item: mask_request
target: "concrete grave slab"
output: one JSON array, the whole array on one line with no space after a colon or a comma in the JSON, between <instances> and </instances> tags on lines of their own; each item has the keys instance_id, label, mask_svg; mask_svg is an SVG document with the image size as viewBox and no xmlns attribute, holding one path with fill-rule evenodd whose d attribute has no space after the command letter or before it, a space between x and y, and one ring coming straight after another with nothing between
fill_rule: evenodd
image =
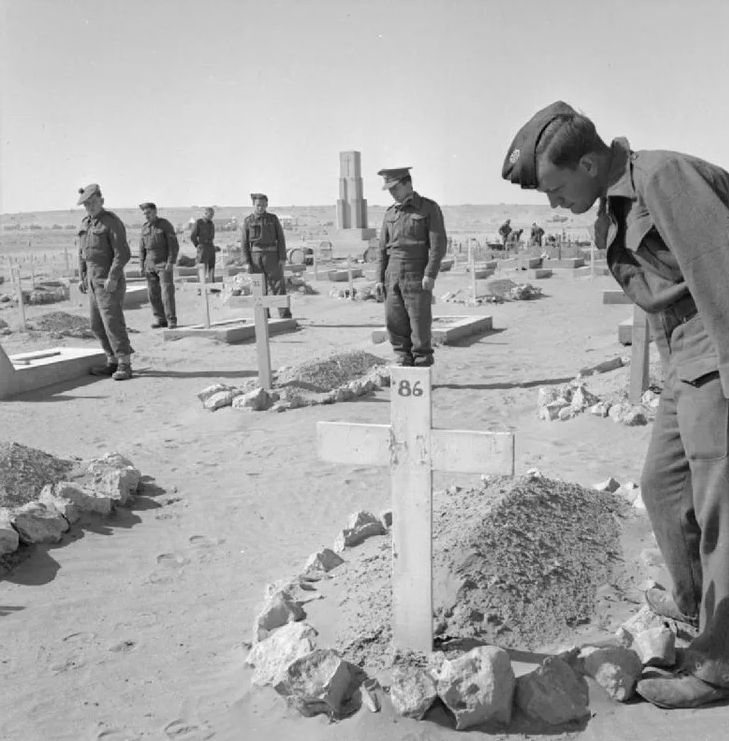
<instances>
[{"instance_id":1,"label":"concrete grave slab","mask_svg":"<svg viewBox=\"0 0 729 741\"><path fill-rule=\"evenodd\" d=\"M618 326L618 341L624 345L631 345L633 341L633 317L631 316L620 322ZM648 341L653 341L651 337Z\"/></svg>"},{"instance_id":2,"label":"concrete grave slab","mask_svg":"<svg viewBox=\"0 0 729 741\"><path fill-rule=\"evenodd\" d=\"M518 264L519 268L524 269L534 269L541 268L544 260L540 257L522 257L518 259Z\"/></svg>"},{"instance_id":3,"label":"concrete grave slab","mask_svg":"<svg viewBox=\"0 0 729 741\"><path fill-rule=\"evenodd\" d=\"M609 289L603 291L603 304L631 304L634 302L620 289Z\"/></svg>"},{"instance_id":4,"label":"concrete grave slab","mask_svg":"<svg viewBox=\"0 0 729 741\"><path fill-rule=\"evenodd\" d=\"M252 318L235 318L211 323L210 327L206 328L203 324L187 326L163 330L163 339L167 341L180 339L186 337L201 337L211 339L230 344L251 340L255 340L255 325ZM292 331L298 327L297 320L291 319L271 318L268 322L269 333L274 334Z\"/></svg>"},{"instance_id":5,"label":"concrete grave slab","mask_svg":"<svg viewBox=\"0 0 729 741\"><path fill-rule=\"evenodd\" d=\"M436 344L448 344L472 335L485 333L493 330L493 320L491 316L437 316L433 318L432 335L432 341ZM388 332L384 327L372 331L372 343L379 344L388 340Z\"/></svg>"},{"instance_id":6,"label":"concrete grave slab","mask_svg":"<svg viewBox=\"0 0 729 741\"><path fill-rule=\"evenodd\" d=\"M534 270L529 270L527 274L529 278L534 280L550 278L553 274L552 270L548 268L535 268Z\"/></svg>"},{"instance_id":7,"label":"concrete grave slab","mask_svg":"<svg viewBox=\"0 0 729 741\"><path fill-rule=\"evenodd\" d=\"M17 395L89 375L91 367L106 363L106 354L99 349L64 347L18 354L8 356L0 345L0 399L6 399Z\"/></svg>"},{"instance_id":8,"label":"concrete grave slab","mask_svg":"<svg viewBox=\"0 0 729 741\"><path fill-rule=\"evenodd\" d=\"M585 262L584 258L565 258L561 259L551 259L543 261L543 266L545 267L561 269L573 269L585 266Z\"/></svg>"},{"instance_id":9,"label":"concrete grave slab","mask_svg":"<svg viewBox=\"0 0 729 741\"><path fill-rule=\"evenodd\" d=\"M337 282L345 282L349 280L349 271L345 269L335 269L327 271L328 278L330 281ZM351 277L353 278L363 277L363 271L359 268L351 268Z\"/></svg>"},{"instance_id":10,"label":"concrete grave slab","mask_svg":"<svg viewBox=\"0 0 729 741\"><path fill-rule=\"evenodd\" d=\"M148 302L148 294L146 282L142 285L127 285L124 298L123 307L125 309L135 308L143 304ZM78 301L87 300L87 294L82 294L78 288L78 283L73 288L72 296Z\"/></svg>"}]
</instances>

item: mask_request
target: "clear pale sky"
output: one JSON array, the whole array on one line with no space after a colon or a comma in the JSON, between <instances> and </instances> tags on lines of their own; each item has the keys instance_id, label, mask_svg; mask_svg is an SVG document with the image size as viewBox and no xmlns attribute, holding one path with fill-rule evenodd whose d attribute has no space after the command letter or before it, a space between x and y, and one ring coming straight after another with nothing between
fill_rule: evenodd
<instances>
[{"instance_id":1,"label":"clear pale sky","mask_svg":"<svg viewBox=\"0 0 729 741\"><path fill-rule=\"evenodd\" d=\"M129 207L150 199L161 207L203 204L247 205L249 191L267 191L272 205L333 205L337 197L338 152L353 149L362 153L365 195L373 205L391 202L375 172L381 168L411 165L416 189L444 204L545 203L544 198L502 182L499 169L515 131L533 112L556 99L563 99L592 117L605 139L627 134L634 148L667 148L690 152L729 168L729 2L723 0L259 0L2 0L0 135L0 212L73 208L79 186L99 181L109 207Z\"/></svg>"}]
</instances>

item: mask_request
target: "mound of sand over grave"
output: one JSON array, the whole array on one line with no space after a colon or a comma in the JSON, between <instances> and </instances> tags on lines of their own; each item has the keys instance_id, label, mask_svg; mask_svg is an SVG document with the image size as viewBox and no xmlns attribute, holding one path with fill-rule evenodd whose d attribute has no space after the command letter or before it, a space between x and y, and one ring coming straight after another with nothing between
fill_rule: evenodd
<instances>
[{"instance_id":1,"label":"mound of sand over grave","mask_svg":"<svg viewBox=\"0 0 729 741\"><path fill-rule=\"evenodd\" d=\"M274 386L279 387L289 387L321 393L327 392L345 385L366 375L375 367L384 365L386 361L380 357L364 351L355 350L343 353L337 353L324 356L309 362L303 363L290 367L282 367L275 373Z\"/></svg>"},{"instance_id":2,"label":"mound of sand over grave","mask_svg":"<svg viewBox=\"0 0 729 741\"><path fill-rule=\"evenodd\" d=\"M471 638L505 647L536 648L567 640L573 628L596 617L596 591L601 585L621 579L619 511L625 505L614 496L562 481L524 476L515 479L498 477L480 488L462 489L455 487L434 493L434 589L436 646L457 648L458 639ZM391 648L391 537L382 535L341 554L347 562L331 572L332 580L318 585L326 599L307 605L311 623L319 629L318 616L327 623L326 632L333 645L349 661L376 670L389 664L393 656Z\"/></svg>"},{"instance_id":3,"label":"mound of sand over grave","mask_svg":"<svg viewBox=\"0 0 729 741\"><path fill-rule=\"evenodd\" d=\"M27 321L27 328L32 331L49 333L52 337L62 338L60 337L94 338L89 318L74 315L61 311L57 311L44 314L36 318Z\"/></svg>"},{"instance_id":4,"label":"mound of sand over grave","mask_svg":"<svg viewBox=\"0 0 729 741\"><path fill-rule=\"evenodd\" d=\"M42 451L13 442L7 443L0 442L0 507L15 508L38 499L44 486L64 480L79 462L61 459Z\"/></svg>"}]
</instances>

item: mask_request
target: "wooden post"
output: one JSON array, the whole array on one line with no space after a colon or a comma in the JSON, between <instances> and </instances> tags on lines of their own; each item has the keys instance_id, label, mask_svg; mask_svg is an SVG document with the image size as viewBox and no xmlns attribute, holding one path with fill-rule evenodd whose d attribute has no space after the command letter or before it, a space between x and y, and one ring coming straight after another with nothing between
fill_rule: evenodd
<instances>
[{"instance_id":1,"label":"wooden post","mask_svg":"<svg viewBox=\"0 0 729 741\"><path fill-rule=\"evenodd\" d=\"M594 241L591 241L590 254L591 281L594 281L595 275L595 246Z\"/></svg>"},{"instance_id":2,"label":"wooden post","mask_svg":"<svg viewBox=\"0 0 729 741\"><path fill-rule=\"evenodd\" d=\"M318 256L319 248L315 247L313 250L313 262L314 276L316 281L320 280L319 279L318 264Z\"/></svg>"},{"instance_id":3,"label":"wooden post","mask_svg":"<svg viewBox=\"0 0 729 741\"><path fill-rule=\"evenodd\" d=\"M649 353L650 333L646 311L634 304L633 313L632 340L630 378L629 399L632 404L640 404L643 394L649 385Z\"/></svg>"},{"instance_id":4,"label":"wooden post","mask_svg":"<svg viewBox=\"0 0 729 741\"><path fill-rule=\"evenodd\" d=\"M431 372L429 368L392 367L391 372L391 425L318 422L317 429L319 455L326 461L359 465L389 465L391 469L393 586L393 642L396 647L431 653L433 646L432 545L432 471L441 471L514 475L514 434L458 430L432 429Z\"/></svg>"},{"instance_id":5,"label":"wooden post","mask_svg":"<svg viewBox=\"0 0 729 741\"><path fill-rule=\"evenodd\" d=\"M207 268L205 264L199 263L197 267L198 276L203 309L203 323L205 328L209 329L211 324L210 319L210 315L207 280Z\"/></svg>"},{"instance_id":6,"label":"wooden post","mask_svg":"<svg viewBox=\"0 0 729 741\"><path fill-rule=\"evenodd\" d=\"M265 277L261 274L250 275L253 299L259 378L259 384L268 391L272 386L272 380L270 354L268 319L267 313L270 308L279 307L290 307L290 296L286 295L278 296L265 294Z\"/></svg>"},{"instance_id":7,"label":"wooden post","mask_svg":"<svg viewBox=\"0 0 729 741\"><path fill-rule=\"evenodd\" d=\"M469 252L469 266L471 274L471 280L472 298L475 303L477 296L477 285L476 276L475 261L472 252Z\"/></svg>"},{"instance_id":8,"label":"wooden post","mask_svg":"<svg viewBox=\"0 0 729 741\"><path fill-rule=\"evenodd\" d=\"M352 271L351 262L351 256L347 256L347 267L349 290L349 300L352 301L354 300L354 291Z\"/></svg>"},{"instance_id":9,"label":"wooden post","mask_svg":"<svg viewBox=\"0 0 729 741\"><path fill-rule=\"evenodd\" d=\"M20 316L20 323L22 331L26 329L26 318L22 290L22 286L21 275L19 266L11 267L11 277L14 287L17 299Z\"/></svg>"}]
</instances>

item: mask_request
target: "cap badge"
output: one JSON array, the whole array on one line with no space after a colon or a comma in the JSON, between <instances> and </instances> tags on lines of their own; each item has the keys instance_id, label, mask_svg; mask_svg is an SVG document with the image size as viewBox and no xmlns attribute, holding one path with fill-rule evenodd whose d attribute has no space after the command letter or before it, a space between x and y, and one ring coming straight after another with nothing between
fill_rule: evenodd
<instances>
[{"instance_id":1,"label":"cap badge","mask_svg":"<svg viewBox=\"0 0 729 741\"><path fill-rule=\"evenodd\" d=\"M518 160L520 156L520 151L518 148L513 150L513 151L509 157L509 161L512 165L515 164Z\"/></svg>"}]
</instances>

